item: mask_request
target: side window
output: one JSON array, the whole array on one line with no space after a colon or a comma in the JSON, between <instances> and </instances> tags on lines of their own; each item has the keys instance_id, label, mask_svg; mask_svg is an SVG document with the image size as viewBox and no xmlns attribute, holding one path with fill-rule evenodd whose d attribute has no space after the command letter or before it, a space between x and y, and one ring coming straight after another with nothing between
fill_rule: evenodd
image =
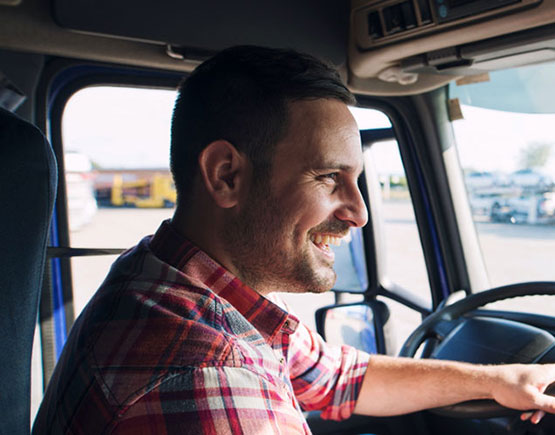
<instances>
[{"instance_id":1,"label":"side window","mask_svg":"<svg viewBox=\"0 0 555 435\"><path fill-rule=\"evenodd\" d=\"M411 196L408 187L407 180L396 141L376 142L364 152L366 168L374 165L375 170L366 172L377 174L379 183L382 202L380 205L383 218L384 237L387 250L385 254L385 271L387 279L418 294L419 297L431 304L431 296L424 258L415 217Z\"/></svg>"},{"instance_id":2,"label":"side window","mask_svg":"<svg viewBox=\"0 0 555 435\"><path fill-rule=\"evenodd\" d=\"M107 86L94 86L77 91L67 102L62 117L63 166L65 170L70 246L76 248L128 248L136 244L144 235L152 233L163 219L171 217L176 192L171 182L168 162L170 122L176 91L171 90ZM71 258L74 311L78 315L104 279L117 255L77 257ZM60 347L46 352L40 348L41 340L38 327L34 342L32 365L32 393L31 414L34 418L43 394L43 370L47 371ZM53 340L61 334L53 334L48 340Z\"/></svg>"},{"instance_id":3,"label":"side window","mask_svg":"<svg viewBox=\"0 0 555 435\"><path fill-rule=\"evenodd\" d=\"M170 121L176 92L172 90L103 86L82 89L74 94L66 104L62 120L65 176L67 189L68 207L71 246L78 248L128 248L138 243L140 238L155 231L161 221L171 216L175 200L175 191L169 170ZM103 280L116 256L107 256L71 258L75 314L79 314Z\"/></svg>"},{"instance_id":4,"label":"side window","mask_svg":"<svg viewBox=\"0 0 555 435\"><path fill-rule=\"evenodd\" d=\"M369 189L377 190L372 197L376 203L372 205L374 219L378 220L376 237L381 239L381 248L378 254L379 268L382 274L380 283L388 290L405 293L425 308L431 308L432 302L426 266L413 206L405 172L399 151L398 143L394 140L373 143L364 153L365 167ZM392 322L390 332L393 348L387 351L394 355L408 336L421 322L421 314L388 298L381 298L388 306L391 313L390 322Z\"/></svg>"}]
</instances>

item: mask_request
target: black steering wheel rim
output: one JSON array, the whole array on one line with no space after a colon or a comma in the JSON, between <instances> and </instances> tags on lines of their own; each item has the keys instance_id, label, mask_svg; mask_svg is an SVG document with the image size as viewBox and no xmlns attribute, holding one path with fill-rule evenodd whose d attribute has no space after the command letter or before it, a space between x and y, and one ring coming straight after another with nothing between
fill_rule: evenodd
<instances>
[{"instance_id":1,"label":"black steering wheel rim","mask_svg":"<svg viewBox=\"0 0 555 435\"><path fill-rule=\"evenodd\" d=\"M555 282L543 281L538 282L528 282L508 285L495 288L468 296L461 300L446 306L428 316L411 334L407 339L400 350L399 355L405 357L413 357L421 344L429 335L435 325L442 321L450 321L487 304L507 299L525 296L548 295L555 295Z\"/></svg>"},{"instance_id":2,"label":"black steering wheel rim","mask_svg":"<svg viewBox=\"0 0 555 435\"><path fill-rule=\"evenodd\" d=\"M429 337L434 328L439 322L454 320L463 315L480 307L490 303L522 296L549 295L555 295L555 282L545 282L528 282L508 285L495 288L468 296L464 299L440 309L427 317L413 332L404 343L399 355L405 357L414 357L418 349L425 339ZM441 415L460 418L487 418L504 416L518 411L512 410L504 407L492 400L474 400L435 409L431 411Z\"/></svg>"}]
</instances>

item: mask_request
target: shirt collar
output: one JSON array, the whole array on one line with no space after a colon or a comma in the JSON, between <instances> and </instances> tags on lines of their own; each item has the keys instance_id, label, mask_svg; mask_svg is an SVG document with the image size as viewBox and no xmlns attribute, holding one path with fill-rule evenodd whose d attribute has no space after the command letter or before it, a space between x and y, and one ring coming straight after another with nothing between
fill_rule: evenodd
<instances>
[{"instance_id":1,"label":"shirt collar","mask_svg":"<svg viewBox=\"0 0 555 435\"><path fill-rule=\"evenodd\" d=\"M296 330L299 322L297 318L291 315L271 301L265 298L241 281L177 231L172 225L170 220L165 220L150 241L150 249L158 258L176 268L196 282L200 282L208 289L227 301L248 320L269 343L273 342L280 333L291 334Z\"/></svg>"}]
</instances>

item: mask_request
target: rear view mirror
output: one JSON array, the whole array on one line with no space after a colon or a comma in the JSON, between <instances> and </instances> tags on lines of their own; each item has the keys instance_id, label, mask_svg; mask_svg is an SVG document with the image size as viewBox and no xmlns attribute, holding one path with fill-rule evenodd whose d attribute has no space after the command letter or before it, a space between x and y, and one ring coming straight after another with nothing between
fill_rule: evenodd
<instances>
[{"instance_id":1,"label":"rear view mirror","mask_svg":"<svg viewBox=\"0 0 555 435\"><path fill-rule=\"evenodd\" d=\"M385 326L389 317L389 309L382 301L373 300L364 302L323 307L317 310L315 314L318 333L329 343L336 345L346 344L372 354L386 354Z\"/></svg>"}]
</instances>

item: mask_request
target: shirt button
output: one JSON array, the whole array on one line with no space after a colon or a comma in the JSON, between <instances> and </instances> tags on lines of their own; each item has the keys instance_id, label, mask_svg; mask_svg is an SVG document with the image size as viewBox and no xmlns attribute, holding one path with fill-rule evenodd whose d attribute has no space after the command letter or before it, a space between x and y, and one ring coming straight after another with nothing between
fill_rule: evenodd
<instances>
[{"instance_id":1,"label":"shirt button","mask_svg":"<svg viewBox=\"0 0 555 435\"><path fill-rule=\"evenodd\" d=\"M282 356L279 360L280 364L284 364L285 360L284 356L283 358Z\"/></svg>"}]
</instances>

